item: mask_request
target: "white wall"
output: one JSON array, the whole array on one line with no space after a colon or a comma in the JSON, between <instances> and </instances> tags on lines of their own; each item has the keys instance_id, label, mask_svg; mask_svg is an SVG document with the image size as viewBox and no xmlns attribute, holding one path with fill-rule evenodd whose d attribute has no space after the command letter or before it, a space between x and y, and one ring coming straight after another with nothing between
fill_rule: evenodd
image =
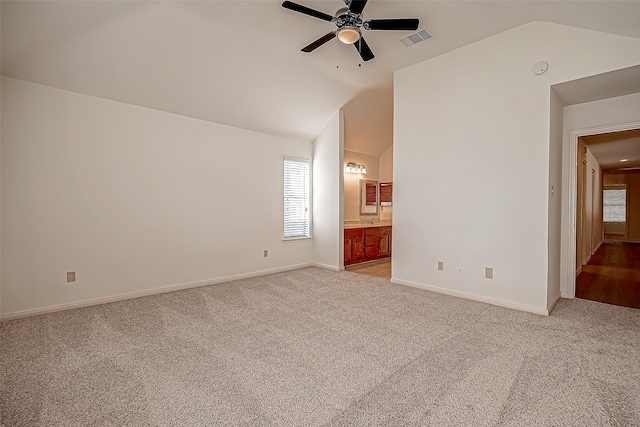
<instances>
[{"instance_id":1,"label":"white wall","mask_svg":"<svg viewBox=\"0 0 640 427\"><path fill-rule=\"evenodd\" d=\"M552 307L560 296L561 254L561 211L562 207L561 188L562 154L563 122L563 111L565 104L552 88L550 92L549 161L549 197L548 216L549 220L548 233L547 306Z\"/></svg>"},{"instance_id":2,"label":"white wall","mask_svg":"<svg viewBox=\"0 0 640 427\"><path fill-rule=\"evenodd\" d=\"M343 113L338 111L313 143L313 228L315 261L317 265L327 268L338 270L343 268L343 206L343 160Z\"/></svg>"},{"instance_id":3,"label":"white wall","mask_svg":"<svg viewBox=\"0 0 640 427\"><path fill-rule=\"evenodd\" d=\"M379 158L375 156L344 150L343 166L342 171L344 178L344 220L357 220L368 221L375 216L369 215L360 215L360 180L369 180L378 181L379 177ZM363 174L348 173L344 171L348 162L353 162L365 165L367 173Z\"/></svg>"},{"instance_id":4,"label":"white wall","mask_svg":"<svg viewBox=\"0 0 640 427\"><path fill-rule=\"evenodd\" d=\"M571 238L571 231L573 227L571 213L571 170L570 166L573 161L570 144L570 135L572 131L584 130L588 133L590 129L596 129L612 125L614 126L636 122L640 122L640 93L566 106L563 113L562 170L562 228L561 269L563 273L561 283L561 292L563 297L573 297L575 290L575 272L574 264L570 258L569 254L575 251L575 242ZM576 256L578 263L580 257Z\"/></svg>"},{"instance_id":5,"label":"white wall","mask_svg":"<svg viewBox=\"0 0 640 427\"><path fill-rule=\"evenodd\" d=\"M550 186L559 186L558 171L550 174L550 86L556 83L640 64L640 40L541 22L527 24L402 70L395 73L394 170L394 259L392 276L394 281L540 313L548 313L549 223L557 220L558 209L549 209ZM531 71L533 65L542 58L551 65L545 74L536 77ZM484 279L484 267L493 267L493 279ZM444 261L444 271L437 271L437 261Z\"/></svg>"},{"instance_id":6,"label":"white wall","mask_svg":"<svg viewBox=\"0 0 640 427\"><path fill-rule=\"evenodd\" d=\"M380 85L368 88L358 94L342 107L344 114L345 146L348 151L363 153L378 157L392 144L393 139L393 87L388 80Z\"/></svg>"},{"instance_id":7,"label":"white wall","mask_svg":"<svg viewBox=\"0 0 640 427\"><path fill-rule=\"evenodd\" d=\"M573 130L596 128L603 126L615 124L621 124L640 121L640 93L622 96L580 104L565 106L563 113L563 159L568 159L569 140L570 132Z\"/></svg>"},{"instance_id":8,"label":"white wall","mask_svg":"<svg viewBox=\"0 0 640 427\"><path fill-rule=\"evenodd\" d=\"M282 242L283 200L283 155L312 159L311 141L290 140L84 95L3 77L2 82L2 290L2 315L7 316L132 294L152 293L164 287L186 284L202 284L237 276L250 275L313 264L313 241ZM77 271L77 283L66 284L66 271ZM269 250L269 257L263 258L263 249Z\"/></svg>"}]
</instances>

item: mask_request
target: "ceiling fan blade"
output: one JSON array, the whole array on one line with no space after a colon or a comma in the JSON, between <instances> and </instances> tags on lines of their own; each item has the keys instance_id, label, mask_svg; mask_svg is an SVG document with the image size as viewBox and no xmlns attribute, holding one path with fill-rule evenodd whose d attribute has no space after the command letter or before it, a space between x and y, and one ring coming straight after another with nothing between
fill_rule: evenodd
<instances>
[{"instance_id":1,"label":"ceiling fan blade","mask_svg":"<svg viewBox=\"0 0 640 427\"><path fill-rule=\"evenodd\" d=\"M363 10L367 3L367 0L352 0L349 6L349 11L355 14L361 14Z\"/></svg>"},{"instance_id":2,"label":"ceiling fan blade","mask_svg":"<svg viewBox=\"0 0 640 427\"><path fill-rule=\"evenodd\" d=\"M296 3L289 1L285 1L282 3L282 7L288 9L301 13L320 19L327 21L333 21L334 17L325 13L318 11Z\"/></svg>"},{"instance_id":3,"label":"ceiling fan blade","mask_svg":"<svg viewBox=\"0 0 640 427\"><path fill-rule=\"evenodd\" d=\"M375 57L373 53L363 37L360 37L360 39L354 43L353 44L353 45L359 53L363 60L364 61L368 61L374 58Z\"/></svg>"},{"instance_id":4,"label":"ceiling fan blade","mask_svg":"<svg viewBox=\"0 0 640 427\"><path fill-rule=\"evenodd\" d=\"M309 53L336 37L336 32L331 32L313 42L307 46L302 49L303 52Z\"/></svg>"},{"instance_id":5,"label":"ceiling fan blade","mask_svg":"<svg viewBox=\"0 0 640 427\"><path fill-rule=\"evenodd\" d=\"M365 21L365 28L372 30L417 30L419 23L419 19L415 18L409 18L407 19L374 19Z\"/></svg>"}]
</instances>

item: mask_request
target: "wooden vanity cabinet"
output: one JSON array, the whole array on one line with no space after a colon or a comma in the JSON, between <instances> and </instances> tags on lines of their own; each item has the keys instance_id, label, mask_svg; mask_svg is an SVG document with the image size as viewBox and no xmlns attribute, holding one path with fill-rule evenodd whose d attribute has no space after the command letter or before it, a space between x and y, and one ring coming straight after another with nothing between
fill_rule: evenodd
<instances>
[{"instance_id":1,"label":"wooden vanity cabinet","mask_svg":"<svg viewBox=\"0 0 640 427\"><path fill-rule=\"evenodd\" d=\"M344 266L391 256L391 233L392 227L387 226L381 227L353 228L344 230Z\"/></svg>"},{"instance_id":2,"label":"wooden vanity cabinet","mask_svg":"<svg viewBox=\"0 0 640 427\"><path fill-rule=\"evenodd\" d=\"M370 258L378 256L378 228L377 227L373 228L364 228L365 234L365 258Z\"/></svg>"},{"instance_id":3,"label":"wooden vanity cabinet","mask_svg":"<svg viewBox=\"0 0 640 427\"><path fill-rule=\"evenodd\" d=\"M391 227L379 227L378 230L378 256L383 257L391 255Z\"/></svg>"},{"instance_id":4,"label":"wooden vanity cabinet","mask_svg":"<svg viewBox=\"0 0 640 427\"><path fill-rule=\"evenodd\" d=\"M364 259L364 229L360 228L355 229L348 229L344 230L344 261L345 265L360 262Z\"/></svg>"}]
</instances>

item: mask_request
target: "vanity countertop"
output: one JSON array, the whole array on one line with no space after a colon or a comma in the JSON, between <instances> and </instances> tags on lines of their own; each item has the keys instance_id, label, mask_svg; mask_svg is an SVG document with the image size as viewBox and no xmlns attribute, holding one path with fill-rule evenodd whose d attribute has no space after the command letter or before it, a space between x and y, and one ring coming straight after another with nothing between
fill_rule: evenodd
<instances>
[{"instance_id":1,"label":"vanity countertop","mask_svg":"<svg viewBox=\"0 0 640 427\"><path fill-rule=\"evenodd\" d=\"M369 221L356 223L357 222L347 222L345 221L344 225L344 229L365 228L378 227L387 226L391 226L393 221L389 220L383 220L383 221L372 223L374 224L372 224L368 222Z\"/></svg>"}]
</instances>

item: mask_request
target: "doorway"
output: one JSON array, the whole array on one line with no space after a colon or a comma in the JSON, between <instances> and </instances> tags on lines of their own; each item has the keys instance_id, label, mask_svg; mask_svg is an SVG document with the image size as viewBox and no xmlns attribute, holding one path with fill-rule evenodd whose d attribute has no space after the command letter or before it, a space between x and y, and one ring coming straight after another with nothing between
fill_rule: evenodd
<instances>
[{"instance_id":1,"label":"doorway","mask_svg":"<svg viewBox=\"0 0 640 427\"><path fill-rule=\"evenodd\" d=\"M640 128L611 132L595 133L577 137L576 152L577 161L576 180L576 228L574 297L640 309Z\"/></svg>"},{"instance_id":2,"label":"doorway","mask_svg":"<svg viewBox=\"0 0 640 427\"><path fill-rule=\"evenodd\" d=\"M390 280L391 278L391 258L385 258L385 259L358 264L356 264L345 267L346 270L352 272L385 279Z\"/></svg>"}]
</instances>

